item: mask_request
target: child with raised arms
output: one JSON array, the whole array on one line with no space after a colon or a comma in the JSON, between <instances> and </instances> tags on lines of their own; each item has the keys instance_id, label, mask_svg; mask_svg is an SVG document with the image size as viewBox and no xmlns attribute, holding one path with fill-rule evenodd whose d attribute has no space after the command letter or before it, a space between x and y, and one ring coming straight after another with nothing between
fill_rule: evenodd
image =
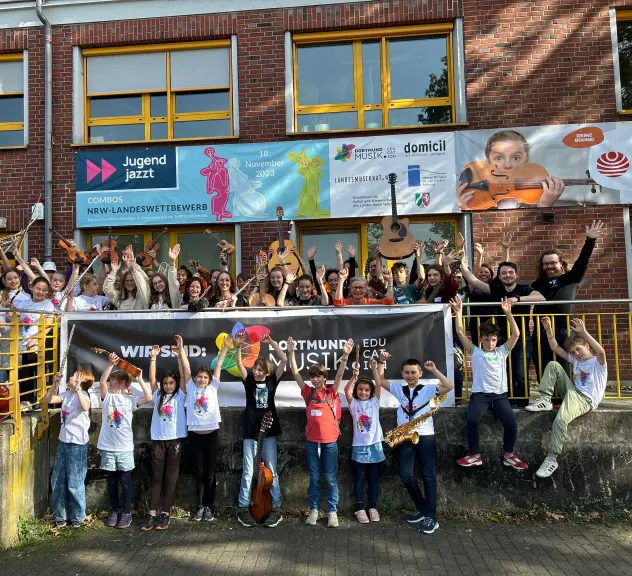
<instances>
[{"instance_id":1,"label":"child with raised arms","mask_svg":"<svg viewBox=\"0 0 632 576\"><path fill-rule=\"evenodd\" d=\"M143 397L136 397L130 390L131 378L129 374L121 370L112 371L119 357L112 352L109 356L109 363L100 380L100 392L102 403L102 422L97 447L101 454L101 469L107 471L108 491L111 508L111 512L105 522L107 527L128 528L132 522L131 506L132 502L132 479L131 474L134 467L134 447L132 423L133 414L137 407L152 401L151 391L140 375L137 379L144 393ZM119 507L119 483L123 490L123 498L122 507Z\"/></svg>"},{"instance_id":2,"label":"child with raised arms","mask_svg":"<svg viewBox=\"0 0 632 576\"><path fill-rule=\"evenodd\" d=\"M306 520L306 525L315 525L319 517L320 505L320 489L321 471L324 476L327 490L328 526L336 528L339 524L337 515L338 501L338 447L339 427L342 411L339 392L348 358L353 348L353 341L350 339L345 342L340 363L333 385L326 385L327 370L323 364L315 364L309 367L309 375L311 386L306 384L300 374L295 357L296 342L289 336L287 346L292 374L301 390L301 394L306 404L307 423L306 428L306 451L309 474L309 489L310 511Z\"/></svg>"}]
</instances>

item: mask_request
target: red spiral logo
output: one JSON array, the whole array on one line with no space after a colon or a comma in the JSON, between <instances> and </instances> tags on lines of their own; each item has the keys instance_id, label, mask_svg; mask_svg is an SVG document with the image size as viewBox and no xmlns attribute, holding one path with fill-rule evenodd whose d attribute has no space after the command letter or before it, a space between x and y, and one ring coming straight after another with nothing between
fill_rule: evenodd
<instances>
[{"instance_id":1,"label":"red spiral logo","mask_svg":"<svg viewBox=\"0 0 632 576\"><path fill-rule=\"evenodd\" d=\"M611 151L603 154L597 159L597 168L600 174L608 177L615 178L621 176L626 173L630 166L628 158L623 153Z\"/></svg>"}]
</instances>

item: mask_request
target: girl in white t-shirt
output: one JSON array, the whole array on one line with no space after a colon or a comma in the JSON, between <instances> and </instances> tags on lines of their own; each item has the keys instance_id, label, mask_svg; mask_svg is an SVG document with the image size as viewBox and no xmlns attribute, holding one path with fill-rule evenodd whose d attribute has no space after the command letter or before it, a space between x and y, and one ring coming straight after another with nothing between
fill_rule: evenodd
<instances>
[{"instance_id":1,"label":"girl in white t-shirt","mask_svg":"<svg viewBox=\"0 0 632 576\"><path fill-rule=\"evenodd\" d=\"M221 369L228 350L229 338L225 340L212 372L208 365L200 366L192 379L190 365L181 338L177 341L182 365L183 379L186 383L187 428L189 432L189 446L194 465L197 493L197 510L191 519L195 521L214 521L213 511L216 485L216 467L219 448L219 425L221 420L217 394Z\"/></svg>"},{"instance_id":2,"label":"girl in white t-shirt","mask_svg":"<svg viewBox=\"0 0 632 576\"><path fill-rule=\"evenodd\" d=\"M378 386L368 377L359 375L359 368L354 368L352 377L347 384L344 390L353 422L353 433L352 458L354 477L354 490L356 506L356 518L361 523L378 522L380 517L376 507L379 494L379 463L385 460L382 446L383 434L379 419L380 398L381 388L379 384L381 378L376 360L372 359L370 364L374 380L378 382ZM368 483L368 504L369 512L368 517L364 504L364 485L365 475Z\"/></svg>"},{"instance_id":3,"label":"girl in white t-shirt","mask_svg":"<svg viewBox=\"0 0 632 576\"><path fill-rule=\"evenodd\" d=\"M88 273L83 276L79 282L80 290L80 294L76 296L70 293L66 296L65 309L67 312L76 311L82 312L89 311L102 311L111 301L105 296L98 293L99 289L97 280L94 275Z\"/></svg>"},{"instance_id":4,"label":"girl in white t-shirt","mask_svg":"<svg viewBox=\"0 0 632 576\"><path fill-rule=\"evenodd\" d=\"M64 527L69 520L74 528L82 525L86 515L85 480L87 469L87 456L90 421L89 411L90 407L90 398L89 391L94 382L93 374L85 370L78 370L69 378L66 391L59 393L59 385L63 374L57 373L55 385L51 386L42 400L42 404L61 404L60 416L61 422L57 451L51 479L53 506L53 510L57 527Z\"/></svg>"},{"instance_id":5,"label":"girl in white t-shirt","mask_svg":"<svg viewBox=\"0 0 632 576\"><path fill-rule=\"evenodd\" d=\"M148 521L140 530L167 530L169 523L171 505L178 480L182 448L182 438L187 437L185 408L186 400L185 385L180 354L182 347L182 338L176 335L176 347L171 349L178 359L179 374L169 370L162 377L158 383L156 376L157 358L161 351L160 346L152 346L149 374L149 379L153 397L153 409L151 425L152 452L151 467L151 492Z\"/></svg>"},{"instance_id":6,"label":"girl in white t-shirt","mask_svg":"<svg viewBox=\"0 0 632 576\"><path fill-rule=\"evenodd\" d=\"M5 288L0 294L0 307L5 308L21 308L23 304L32 302L30 294L22 289L20 281L20 273L16 268L10 267L3 269L2 278ZM8 371L6 370L9 366L10 354L9 356L11 322L14 316L10 313L0 314L0 337L8 339L0 341L0 378L0 382L8 382ZM0 248L0 254L4 253Z\"/></svg>"},{"instance_id":7,"label":"girl in white t-shirt","mask_svg":"<svg viewBox=\"0 0 632 576\"><path fill-rule=\"evenodd\" d=\"M153 400L151 392L140 373L137 379L144 393L143 397L136 397L130 390L131 378L129 374L121 370L111 372L118 359L117 354L111 353L109 357L109 364L100 379L100 392L102 403L102 422L97 445L97 449L101 452L101 469L108 472L108 490L111 507L111 511L105 522L108 527L126 528L130 526L132 521L131 509L132 497L132 487L131 472L134 468L134 445L132 425L133 413L137 407ZM123 489L123 506L119 509L119 482Z\"/></svg>"}]
</instances>

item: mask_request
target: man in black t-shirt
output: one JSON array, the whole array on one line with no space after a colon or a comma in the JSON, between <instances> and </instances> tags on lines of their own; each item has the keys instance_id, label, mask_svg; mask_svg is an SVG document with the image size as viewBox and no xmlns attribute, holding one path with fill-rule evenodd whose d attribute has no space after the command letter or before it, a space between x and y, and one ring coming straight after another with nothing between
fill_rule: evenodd
<instances>
[{"instance_id":1,"label":"man in black t-shirt","mask_svg":"<svg viewBox=\"0 0 632 576\"><path fill-rule=\"evenodd\" d=\"M544 296L528 285L518 284L517 264L510 262L503 262L498 265L498 277L489 284L480 280L468 269L466 260L463 258L461 267L465 280L485 294L489 294L492 300L500 302L505 297L514 302L536 302L544 300ZM520 332L523 336L511 352L511 369L512 379L510 391L510 395L519 399L511 400L512 406L526 406L528 402L528 371L531 361L532 345L529 330L529 310L528 306L522 306L516 318ZM499 345L508 338L506 321L499 306L494 320L500 328ZM525 374L525 365L527 370Z\"/></svg>"},{"instance_id":2,"label":"man in black t-shirt","mask_svg":"<svg viewBox=\"0 0 632 576\"><path fill-rule=\"evenodd\" d=\"M541 254L539 262L539 277L530 285L542 294L546 301L574 300L579 286L585 275L594 246L601 231L605 229L605 224L600 221L593 221L591 226L586 226L586 237L581 251L574 265L570 269L558 250L548 250ZM569 334L567 330L567 320L572 313L572 304L534 306L535 323L543 316L551 316L555 323L555 338L559 346L563 347L564 340ZM534 352L534 361L538 380L548 364L554 358L544 331L540 329L540 346L535 343ZM568 371L568 362L558 357L557 361ZM553 316L558 314L563 314L568 316ZM537 339L537 328L535 334Z\"/></svg>"},{"instance_id":3,"label":"man in black t-shirt","mask_svg":"<svg viewBox=\"0 0 632 576\"><path fill-rule=\"evenodd\" d=\"M244 430L242 475L238 500L239 510L237 518L244 527L254 527L257 523L251 515L249 510L254 477L258 469L256 459L258 452L258 441L264 415L271 411L273 422L264 437L261 458L265 465L273 473L273 482L270 492L272 500L272 512L264 522L266 527L275 527L282 521L280 488L278 478L276 437L282 433L275 405L275 394L287 362L287 356L267 333L260 341L273 349L279 361L276 369L271 361L260 355L254 362L252 370L248 371L243 365L241 349L247 345L245 332L237 333L234 341L237 348L235 362L242 378L246 396L246 407L244 415Z\"/></svg>"}]
</instances>

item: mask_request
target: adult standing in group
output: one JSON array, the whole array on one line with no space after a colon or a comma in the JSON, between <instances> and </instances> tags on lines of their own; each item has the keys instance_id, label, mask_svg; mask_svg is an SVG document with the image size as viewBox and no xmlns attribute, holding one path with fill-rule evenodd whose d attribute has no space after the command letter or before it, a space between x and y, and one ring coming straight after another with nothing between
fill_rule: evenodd
<instances>
[{"instance_id":1,"label":"adult standing in group","mask_svg":"<svg viewBox=\"0 0 632 576\"><path fill-rule=\"evenodd\" d=\"M557 249L548 250L542 253L539 260L538 273L538 278L531 284L532 288L543 295L546 301L570 301L576 298L578 288L585 275L596 241L600 234L605 228L605 224L599 220L586 227L586 238L580 254L571 269ZM569 334L567 327L567 319L572 313L572 304L559 304L556 305L535 306L533 312L537 318L548 316L553 318L555 338L559 346L563 347L564 341ZM539 381L549 361L553 361L553 355L545 334L541 330L538 345L538 333L536 328L534 342L533 357L537 376ZM558 356L557 360L568 372L568 363Z\"/></svg>"}]
</instances>

